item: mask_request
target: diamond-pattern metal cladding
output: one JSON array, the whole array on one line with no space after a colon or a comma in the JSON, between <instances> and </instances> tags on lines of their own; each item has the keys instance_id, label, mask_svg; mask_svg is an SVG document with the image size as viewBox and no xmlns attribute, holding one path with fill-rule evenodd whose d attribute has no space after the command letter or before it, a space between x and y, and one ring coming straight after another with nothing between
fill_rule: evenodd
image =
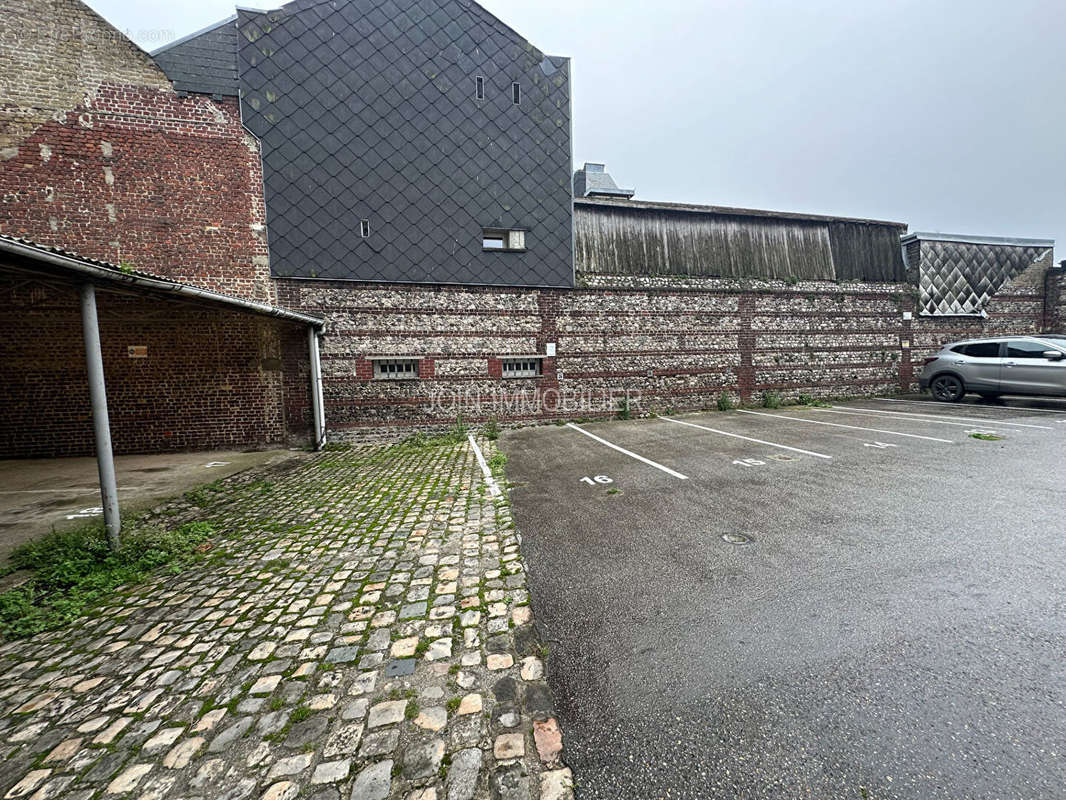
<instances>
[{"instance_id":1,"label":"diamond-pattern metal cladding","mask_svg":"<svg viewBox=\"0 0 1066 800\"><path fill-rule=\"evenodd\" d=\"M340 0L326 3L296 2L270 13L238 12L239 65L244 123L262 140L271 265L275 275L380 281L542 286L573 285L569 61L545 56L475 3L458 0ZM527 228L527 251L519 253L482 252L482 227ZM475 99L476 75L485 77L485 100ZM521 84L521 104L512 104L511 82ZM370 220L370 237L360 237L361 219Z\"/></svg>"},{"instance_id":2,"label":"diamond-pattern metal cladding","mask_svg":"<svg viewBox=\"0 0 1066 800\"><path fill-rule=\"evenodd\" d=\"M920 311L932 315L966 315L979 314L992 296L1006 283L1029 267L1047 251L1047 247L1031 247L1012 245L981 244L932 240L921 242L920 295Z\"/></svg>"}]
</instances>

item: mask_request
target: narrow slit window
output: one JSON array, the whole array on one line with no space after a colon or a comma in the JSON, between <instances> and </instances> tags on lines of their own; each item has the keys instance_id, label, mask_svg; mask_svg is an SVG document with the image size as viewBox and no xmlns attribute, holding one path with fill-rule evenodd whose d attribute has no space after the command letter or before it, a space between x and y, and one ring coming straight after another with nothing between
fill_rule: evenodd
<instances>
[{"instance_id":1,"label":"narrow slit window","mask_svg":"<svg viewBox=\"0 0 1066 800\"><path fill-rule=\"evenodd\" d=\"M512 94L513 104L516 105L520 104L521 100L521 87L519 83L515 82L516 83L512 83Z\"/></svg>"},{"instance_id":2,"label":"narrow slit window","mask_svg":"<svg viewBox=\"0 0 1066 800\"><path fill-rule=\"evenodd\" d=\"M484 82L484 78L481 76L475 76L475 93L476 99L481 100L485 99Z\"/></svg>"},{"instance_id":3,"label":"narrow slit window","mask_svg":"<svg viewBox=\"0 0 1066 800\"><path fill-rule=\"evenodd\" d=\"M370 233L370 223L368 219L362 219L360 225L360 235L364 238L369 237Z\"/></svg>"}]
</instances>

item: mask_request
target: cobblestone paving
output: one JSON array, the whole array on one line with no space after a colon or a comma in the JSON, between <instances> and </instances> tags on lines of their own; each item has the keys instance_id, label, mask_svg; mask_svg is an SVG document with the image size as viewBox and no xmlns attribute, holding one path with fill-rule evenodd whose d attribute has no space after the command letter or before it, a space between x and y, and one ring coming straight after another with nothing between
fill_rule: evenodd
<instances>
[{"instance_id":1,"label":"cobblestone paving","mask_svg":"<svg viewBox=\"0 0 1066 800\"><path fill-rule=\"evenodd\" d=\"M467 800L474 798L553 800L572 796L530 612L519 543L506 500L491 500L470 446L373 446L325 452L267 474L237 476L225 482L203 511L180 503L161 510L175 520L206 515L224 530L223 558L128 590L72 627L0 646L0 796L7 798L238 798L340 800ZM481 443L490 458L492 442Z\"/></svg>"}]
</instances>

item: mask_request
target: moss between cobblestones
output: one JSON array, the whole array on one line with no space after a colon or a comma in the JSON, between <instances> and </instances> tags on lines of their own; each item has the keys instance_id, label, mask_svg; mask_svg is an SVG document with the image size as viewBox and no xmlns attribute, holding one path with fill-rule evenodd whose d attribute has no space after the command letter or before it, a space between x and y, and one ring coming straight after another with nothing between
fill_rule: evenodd
<instances>
[{"instance_id":1,"label":"moss between cobblestones","mask_svg":"<svg viewBox=\"0 0 1066 800\"><path fill-rule=\"evenodd\" d=\"M170 526L209 516L224 533L212 553L228 547L232 561L174 576L159 576L110 597L97 614L63 631L0 647L0 670L9 669L11 688L0 700L0 711L16 720L8 730L23 741L0 749L12 781L23 775L59 741L96 733L95 718L142 715L108 742L82 741L82 752L64 764L48 762L53 789L71 778L98 796L134 762L155 767L142 778L133 795L220 796L268 786L272 769L301 750L313 756L292 780L305 788L321 766L345 761L350 770L330 794L351 797L356 774L389 758L395 773L389 797L406 797L427 788L442 796L454 754L474 747L487 754L503 727L525 735L525 766L535 795L540 773L561 765L539 760L533 737L533 715L551 714L544 706L526 708L526 695L544 700L546 684L521 674L537 645L528 613L513 613L530 601L508 500L490 498L460 422L448 437L421 438L398 445L346 446L300 460L294 469L225 480L204 510L188 499L153 512L155 520ZM514 765L485 759L476 770L477 797L484 796ZM403 766L418 764L431 743L444 744L434 773L405 778ZM385 700L403 701L404 714L368 729L368 709ZM139 746L162 727L186 728L172 749ZM199 738L202 746L185 766L162 769L158 763ZM403 639L423 648L420 659L393 652L390 643ZM468 694L485 704L478 713L455 714ZM387 678L390 662L416 665L414 674ZM501 701L493 689L506 679L509 686L526 688ZM482 441L484 455L502 472L494 443ZM252 696L251 687L271 675L282 676L280 684L268 682ZM429 608L409 618L402 609L419 604ZM459 619L468 610L481 616L465 625ZM0 778L0 796L10 787Z\"/></svg>"}]
</instances>

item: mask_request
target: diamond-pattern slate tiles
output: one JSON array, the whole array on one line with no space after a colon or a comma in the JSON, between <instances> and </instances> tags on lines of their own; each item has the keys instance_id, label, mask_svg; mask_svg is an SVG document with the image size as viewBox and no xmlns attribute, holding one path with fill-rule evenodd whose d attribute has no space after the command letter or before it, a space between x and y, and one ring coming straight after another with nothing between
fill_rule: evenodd
<instances>
[{"instance_id":1,"label":"diamond-pattern slate tiles","mask_svg":"<svg viewBox=\"0 0 1066 800\"><path fill-rule=\"evenodd\" d=\"M480 7L456 2L373 2L358 0L334 6L298 3L269 15L241 12L239 44L247 124L264 141L264 167L274 271L280 274L379 280L567 285L572 281L568 77L565 59L548 60ZM488 224L530 228L529 251L521 254L481 253L480 228ZM483 102L473 99L474 74L486 77L487 97ZM522 104L515 108L509 95L511 80L522 82ZM359 218L371 218L371 242L358 237Z\"/></svg>"},{"instance_id":2,"label":"diamond-pattern slate tiles","mask_svg":"<svg viewBox=\"0 0 1066 800\"><path fill-rule=\"evenodd\" d=\"M920 308L923 313L938 315L967 314L978 314L991 297L1007 282L1025 270L1046 252L1047 248L940 241L923 241L921 245Z\"/></svg>"}]
</instances>

